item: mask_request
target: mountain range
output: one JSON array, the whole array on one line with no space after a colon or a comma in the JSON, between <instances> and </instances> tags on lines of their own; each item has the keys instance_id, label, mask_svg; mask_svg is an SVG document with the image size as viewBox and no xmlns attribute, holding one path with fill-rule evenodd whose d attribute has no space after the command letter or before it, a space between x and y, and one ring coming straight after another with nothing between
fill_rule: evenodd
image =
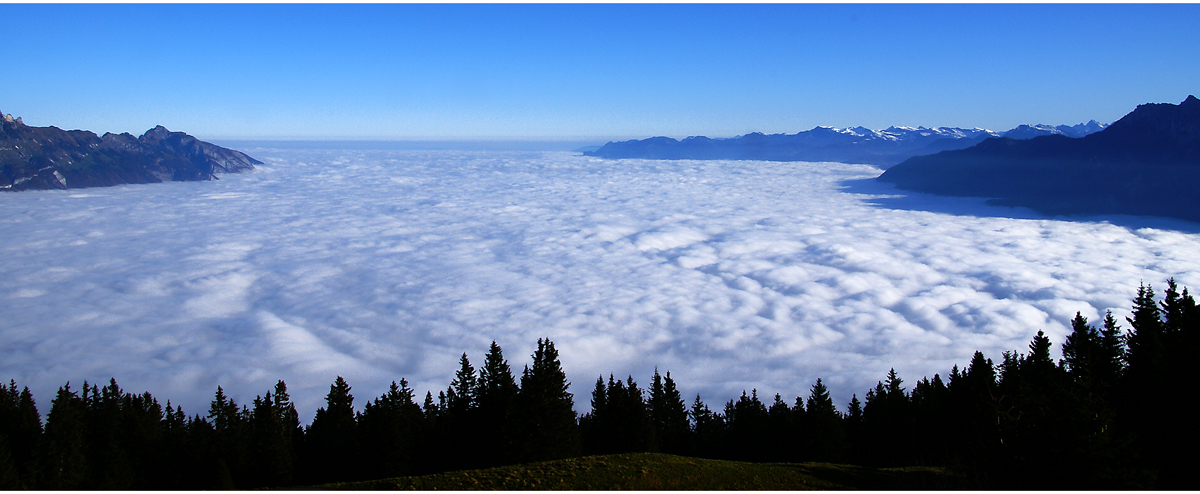
<instances>
[{"instance_id":1,"label":"mountain range","mask_svg":"<svg viewBox=\"0 0 1200 494\"><path fill-rule=\"evenodd\" d=\"M93 132L80 130L65 131L56 127L37 127L25 125L20 118L4 115L0 124L0 190L12 191L46 189L60 189L174 181L215 180L220 173L234 173L252 169L261 162L242 153L208 143L182 132L172 132L162 126L156 126L137 138L128 133L97 135Z\"/></svg>"},{"instance_id":2,"label":"mountain range","mask_svg":"<svg viewBox=\"0 0 1200 494\"><path fill-rule=\"evenodd\" d=\"M1200 221L1200 108L1200 99L1190 95L1180 104L1144 104L1102 130L1077 138L1060 135L1048 135L1022 140L1005 137L989 138L972 147L911 158L886 170L878 179L903 189L945 195L987 197L995 204L1027 207L1046 214L1121 214L1161 216Z\"/></svg>"},{"instance_id":3,"label":"mountain range","mask_svg":"<svg viewBox=\"0 0 1200 494\"><path fill-rule=\"evenodd\" d=\"M1059 135L1079 137L1102 130L1106 125L1093 121L1072 126L1022 125L1002 133L980 128L926 127L892 127L876 131L865 127L839 128L822 126L794 134L771 134L753 133L731 138L688 137L682 140L662 137L608 143L598 149L583 151L584 155L611 159L630 158L661 159L733 159L787 161L831 161L849 163L863 163L886 167L896 164L910 157L970 147L992 137L1006 137L1024 139L1045 135Z\"/></svg>"}]
</instances>

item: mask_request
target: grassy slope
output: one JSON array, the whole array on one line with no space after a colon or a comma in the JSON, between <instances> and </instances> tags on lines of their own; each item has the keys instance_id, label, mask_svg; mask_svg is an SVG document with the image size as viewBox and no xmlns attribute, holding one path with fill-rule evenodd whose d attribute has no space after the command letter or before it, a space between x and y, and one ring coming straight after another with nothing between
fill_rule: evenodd
<instances>
[{"instance_id":1,"label":"grassy slope","mask_svg":"<svg viewBox=\"0 0 1200 494\"><path fill-rule=\"evenodd\" d=\"M402 477L369 481L328 484L313 487L319 489L374 490L383 489L426 490L744 490L931 489L961 489L970 487L966 479L939 468L915 467L878 469L825 463L764 464L702 459L649 453L587 457L479 470L451 472L415 477Z\"/></svg>"}]
</instances>

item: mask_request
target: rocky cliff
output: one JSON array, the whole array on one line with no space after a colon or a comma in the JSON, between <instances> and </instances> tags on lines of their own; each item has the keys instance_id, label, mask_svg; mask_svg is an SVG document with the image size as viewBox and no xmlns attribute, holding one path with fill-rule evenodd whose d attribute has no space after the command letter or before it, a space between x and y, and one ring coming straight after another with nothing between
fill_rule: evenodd
<instances>
[{"instance_id":1,"label":"rocky cliff","mask_svg":"<svg viewBox=\"0 0 1200 494\"><path fill-rule=\"evenodd\" d=\"M98 135L88 131L77 130L65 131L56 127L37 127L25 125L20 119L5 114L0 124L0 190L12 191L46 189L60 189L174 181L215 180L220 173L234 173L252 169L261 162L242 153L205 142L182 132L171 132L160 125L137 137L127 133Z\"/></svg>"}]
</instances>

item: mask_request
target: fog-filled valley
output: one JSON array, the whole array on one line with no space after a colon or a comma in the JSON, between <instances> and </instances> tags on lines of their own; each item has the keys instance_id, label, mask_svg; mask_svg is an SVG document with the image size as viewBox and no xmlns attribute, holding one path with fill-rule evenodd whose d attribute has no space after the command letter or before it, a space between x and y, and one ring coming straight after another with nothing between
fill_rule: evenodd
<instances>
[{"instance_id":1,"label":"fog-filled valley","mask_svg":"<svg viewBox=\"0 0 1200 494\"><path fill-rule=\"evenodd\" d=\"M271 149L242 149L265 163L254 171L207 181L0 194L4 262L0 270L0 378L13 379L47 401L67 380L105 383L113 376L129 391L148 391L190 413L203 413L218 384L241 404L285 379L304 420L309 420L336 376L343 376L363 398L380 395L391 381L406 378L421 395L449 383L463 351L477 362L494 339L517 370L526 363L538 337L555 341L579 411L586 411L589 386L602 374L647 381L655 369L670 371L684 395L719 404L748 390L802 397L818 377L828 385L840 409L894 369L909 382L967 363L976 349L994 358L1007 350L1023 350L1040 328L1059 346L1076 311L1096 322L1110 309L1123 322L1139 282L1161 285L1170 276L1185 286L1200 286L1200 227L1187 222L1149 218L1047 218L1026 210L990 207L981 199L946 198L901 192L870 180L882 172L872 166L806 162L602 160L566 152Z\"/></svg>"}]
</instances>

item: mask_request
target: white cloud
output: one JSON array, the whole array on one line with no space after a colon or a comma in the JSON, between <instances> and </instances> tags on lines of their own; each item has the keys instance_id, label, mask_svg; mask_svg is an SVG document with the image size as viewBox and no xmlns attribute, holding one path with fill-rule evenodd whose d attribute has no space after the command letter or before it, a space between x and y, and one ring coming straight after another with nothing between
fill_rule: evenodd
<instances>
[{"instance_id":1,"label":"white cloud","mask_svg":"<svg viewBox=\"0 0 1200 494\"><path fill-rule=\"evenodd\" d=\"M1075 310L1096 321L1108 308L1123 317L1140 280L1160 286L1169 275L1189 286L1200 286L1200 236L1195 225L1156 219L1114 218L1109 221L1063 221L987 206L977 200L899 194L885 185L866 182L846 189L842 183L875 177L880 170L860 165L716 161L601 161L565 153L259 150L269 164L250 174L224 176L218 181L0 195L0 311L0 377L31 385L45 410L57 385L114 378L131 392L147 390L194 413L204 412L218 383L242 403L285 379L308 421L336 375L347 377L360 404L383 393L388 382L405 377L421 391L447 387L463 351L478 365L490 341L497 340L518 373L541 336L555 340L582 410L594 377L611 373L646 382L654 366L671 372L687 395L698 393L714 407L750 388L786 396L806 395L817 376L829 383L840 406L895 368L908 383L966 362L976 349L997 360L1003 350L1023 350L1039 328L1060 343Z\"/></svg>"}]
</instances>

